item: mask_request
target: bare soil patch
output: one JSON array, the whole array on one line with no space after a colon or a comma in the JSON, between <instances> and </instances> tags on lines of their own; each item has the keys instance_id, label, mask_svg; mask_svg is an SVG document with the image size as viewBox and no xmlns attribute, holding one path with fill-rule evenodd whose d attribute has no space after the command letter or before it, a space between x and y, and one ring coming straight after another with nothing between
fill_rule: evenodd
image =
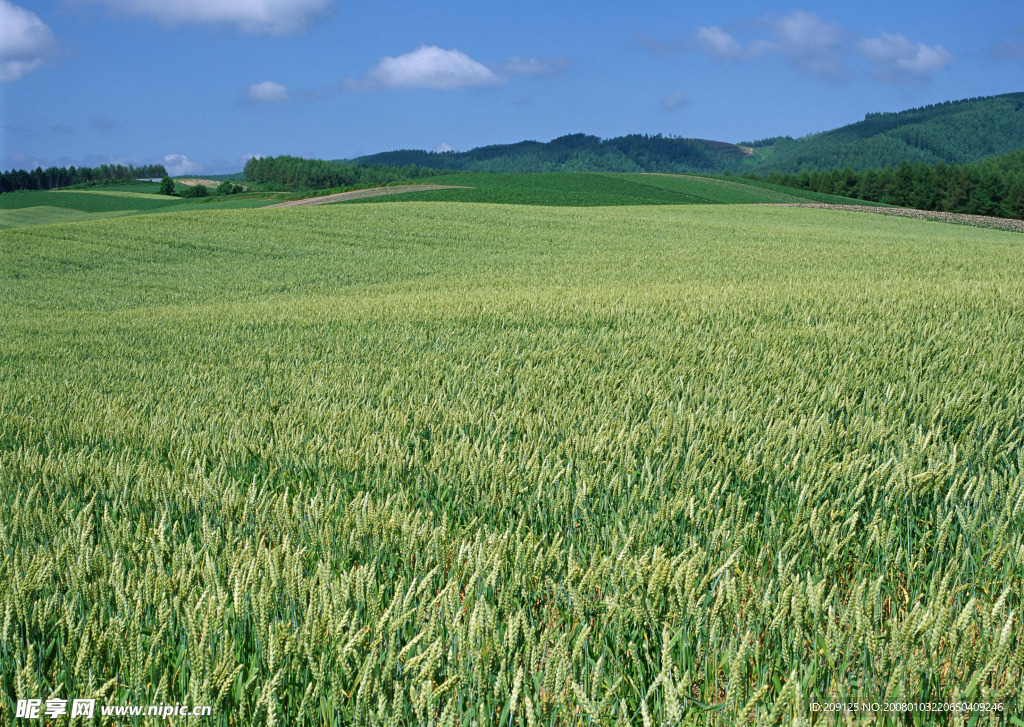
<instances>
[{"instance_id":1,"label":"bare soil patch","mask_svg":"<svg viewBox=\"0 0 1024 727\"><path fill-rule=\"evenodd\" d=\"M387 187L381 187L359 190L284 202L267 206L262 209L326 204L355 199L404 193L409 192L448 189L466 189L470 187L455 185L427 185L399 185Z\"/></svg>"},{"instance_id":2,"label":"bare soil patch","mask_svg":"<svg viewBox=\"0 0 1024 727\"><path fill-rule=\"evenodd\" d=\"M220 183L220 182L212 180L196 178L191 178L189 179L174 179L175 183L190 187L200 185L208 187L217 187Z\"/></svg>"}]
</instances>

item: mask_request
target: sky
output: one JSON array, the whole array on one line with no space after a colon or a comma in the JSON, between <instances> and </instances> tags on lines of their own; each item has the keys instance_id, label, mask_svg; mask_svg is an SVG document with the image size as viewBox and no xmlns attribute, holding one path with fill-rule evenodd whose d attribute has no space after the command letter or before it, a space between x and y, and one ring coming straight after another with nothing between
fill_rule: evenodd
<instances>
[{"instance_id":1,"label":"sky","mask_svg":"<svg viewBox=\"0 0 1024 727\"><path fill-rule=\"evenodd\" d=\"M798 137L858 121L868 112L895 111L943 101L1024 91L1024 4L1017 0L935 1L929 4L884 1L791 3L738 1L718 4L652 0L488 3L477 0L447 0L443 3L334 0L0 0L0 169L77 165L163 163L172 175L236 172L250 156L292 155L336 160L396 149L454 150L583 132L605 138L638 132L738 142L780 135Z\"/></svg>"}]
</instances>

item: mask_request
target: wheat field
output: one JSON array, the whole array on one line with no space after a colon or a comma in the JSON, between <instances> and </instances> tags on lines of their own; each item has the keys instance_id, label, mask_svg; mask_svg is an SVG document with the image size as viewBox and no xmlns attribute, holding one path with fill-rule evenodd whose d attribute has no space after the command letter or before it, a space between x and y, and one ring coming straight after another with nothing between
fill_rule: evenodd
<instances>
[{"instance_id":1,"label":"wheat field","mask_svg":"<svg viewBox=\"0 0 1024 727\"><path fill-rule=\"evenodd\" d=\"M176 213L0 231L0 722L11 724L18 699L94 697L112 704L212 704L211 725L519 725L1020 724L1024 654L1024 237L1014 233L815 209L707 206L587 208L408 202L290 209ZM814 713L813 703L1001 703L1002 713Z\"/></svg>"}]
</instances>

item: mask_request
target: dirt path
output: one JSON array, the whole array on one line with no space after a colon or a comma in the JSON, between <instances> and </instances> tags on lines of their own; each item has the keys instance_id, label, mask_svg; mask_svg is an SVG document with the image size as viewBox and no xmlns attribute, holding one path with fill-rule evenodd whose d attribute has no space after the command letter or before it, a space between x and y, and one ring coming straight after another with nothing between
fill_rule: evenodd
<instances>
[{"instance_id":1,"label":"dirt path","mask_svg":"<svg viewBox=\"0 0 1024 727\"><path fill-rule=\"evenodd\" d=\"M410 192L449 189L467 189L472 187L453 185L437 185L425 184L423 185L400 185L396 186L372 188L284 202L264 207L264 209L299 206L327 204L335 202L364 198Z\"/></svg>"},{"instance_id":2,"label":"dirt path","mask_svg":"<svg viewBox=\"0 0 1024 727\"><path fill-rule=\"evenodd\" d=\"M862 212L940 221L950 223L1020 232L1024 232L1024 221L1015 219L1001 218L950 212L931 211L893 207L883 207L863 205L848 205L813 203L784 203L771 206L780 206L829 209Z\"/></svg>"}]
</instances>

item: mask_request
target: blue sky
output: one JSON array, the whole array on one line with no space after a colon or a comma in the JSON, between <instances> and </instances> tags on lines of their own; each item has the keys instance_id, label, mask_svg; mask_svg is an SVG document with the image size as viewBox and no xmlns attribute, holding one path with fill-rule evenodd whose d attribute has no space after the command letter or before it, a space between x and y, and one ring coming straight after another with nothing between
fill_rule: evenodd
<instances>
[{"instance_id":1,"label":"blue sky","mask_svg":"<svg viewBox=\"0 0 1024 727\"><path fill-rule=\"evenodd\" d=\"M237 172L248 156L288 154L331 159L402 148L457 149L583 132L606 138L631 133L659 133L736 142L778 135L799 136L857 121L868 112L897 110L947 100L1024 90L1024 6L1017 0L942 1L916 6L888 1L789 3L581 2L496 4L455 0L437 4L375 0L0 0L0 169L76 164L163 162L175 174Z\"/></svg>"}]
</instances>

